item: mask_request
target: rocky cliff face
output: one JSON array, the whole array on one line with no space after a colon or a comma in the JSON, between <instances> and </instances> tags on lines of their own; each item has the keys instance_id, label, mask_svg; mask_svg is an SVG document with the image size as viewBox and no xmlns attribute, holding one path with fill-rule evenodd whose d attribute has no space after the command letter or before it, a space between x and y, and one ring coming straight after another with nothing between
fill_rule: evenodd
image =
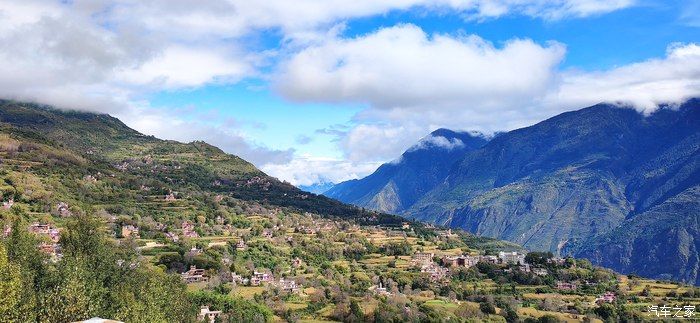
<instances>
[{"instance_id":1,"label":"rocky cliff face","mask_svg":"<svg viewBox=\"0 0 700 323\"><path fill-rule=\"evenodd\" d=\"M638 215L621 223L615 230L565 247L565 252L590 259L595 264L612 268L627 273L634 273L642 276L683 281L700 286L700 186L694 186Z\"/></svg>"}]
</instances>

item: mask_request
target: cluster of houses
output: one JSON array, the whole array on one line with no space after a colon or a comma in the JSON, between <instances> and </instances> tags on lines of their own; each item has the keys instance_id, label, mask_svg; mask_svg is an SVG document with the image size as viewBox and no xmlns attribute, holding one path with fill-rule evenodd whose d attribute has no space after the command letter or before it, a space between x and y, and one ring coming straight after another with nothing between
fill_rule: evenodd
<instances>
[{"instance_id":1,"label":"cluster of houses","mask_svg":"<svg viewBox=\"0 0 700 323\"><path fill-rule=\"evenodd\" d=\"M440 260L444 266L463 267L469 268L475 266L477 263L482 262L496 264L501 264L518 265L523 266L527 265L525 261L525 255L517 252L500 252L498 256L492 255L482 255L474 256L470 255L452 256L445 256Z\"/></svg>"},{"instance_id":2,"label":"cluster of houses","mask_svg":"<svg viewBox=\"0 0 700 323\"><path fill-rule=\"evenodd\" d=\"M252 178L251 178L246 181L245 186L249 187L254 185L258 185L263 186L260 188L264 191L267 191L271 185L271 182L267 179L262 177L256 176ZM236 185L240 187L240 183Z\"/></svg>"},{"instance_id":3,"label":"cluster of houses","mask_svg":"<svg viewBox=\"0 0 700 323\"><path fill-rule=\"evenodd\" d=\"M432 281L441 281L447 278L450 272L448 268L440 266L434 263L430 263L421 267L421 272L428 274Z\"/></svg>"},{"instance_id":4,"label":"cluster of houses","mask_svg":"<svg viewBox=\"0 0 700 323\"><path fill-rule=\"evenodd\" d=\"M421 272L429 275L432 281L439 281L443 280L447 278L450 272L448 268L440 266L433 261L434 253L420 252L415 253L412 259L412 265L416 267L420 267Z\"/></svg>"},{"instance_id":5,"label":"cluster of houses","mask_svg":"<svg viewBox=\"0 0 700 323\"><path fill-rule=\"evenodd\" d=\"M50 256L50 260L54 262L60 260L63 256L59 242L60 238L60 230L48 224L43 224L36 222L34 222L27 227L29 232L45 238L44 241L40 242L37 248L42 252ZM5 238L11 234L12 230L12 226L8 224L4 226L2 233L2 237Z\"/></svg>"},{"instance_id":6,"label":"cluster of houses","mask_svg":"<svg viewBox=\"0 0 700 323\"><path fill-rule=\"evenodd\" d=\"M238 284L244 284L242 285L250 284L250 286L260 286L263 284L269 284L278 288L282 291L290 293L299 293L301 290L301 285L297 284L295 280L280 278L279 280L275 280L272 274L267 273L263 272L254 271L254 272L250 279L244 278L241 275L234 273L231 274L231 279L233 283Z\"/></svg>"},{"instance_id":7,"label":"cluster of houses","mask_svg":"<svg viewBox=\"0 0 700 323\"><path fill-rule=\"evenodd\" d=\"M254 271L250 278L245 278L241 275L234 272L231 273L231 282L237 284L255 286L260 286L264 284L268 284L276 287L283 291L290 293L299 293L301 290L301 286L294 280L281 278L277 281L271 273ZM183 282L190 284L190 283L207 282L209 279L205 270L200 268L196 268L196 266L191 266L189 270L181 274L181 278Z\"/></svg>"},{"instance_id":8,"label":"cluster of houses","mask_svg":"<svg viewBox=\"0 0 700 323\"><path fill-rule=\"evenodd\" d=\"M608 303L613 303L617 300L617 296L614 294L616 293L610 292L609 291L601 295L595 299L595 303L601 305L599 304Z\"/></svg>"},{"instance_id":9,"label":"cluster of houses","mask_svg":"<svg viewBox=\"0 0 700 323\"><path fill-rule=\"evenodd\" d=\"M30 224L28 228L29 232L42 236L48 237L51 242L55 243L59 242L60 237L60 230L51 226L50 224L41 224L37 222L33 222L35 223Z\"/></svg>"},{"instance_id":10,"label":"cluster of houses","mask_svg":"<svg viewBox=\"0 0 700 323\"><path fill-rule=\"evenodd\" d=\"M147 165L151 165L150 169L151 173L154 173L169 170L178 170L182 168L177 162L173 162L173 165L156 164L151 156L146 156L140 160L129 158L122 161L121 163L113 164L113 167L121 171L126 171L130 169L138 170L142 169L148 169Z\"/></svg>"},{"instance_id":11,"label":"cluster of houses","mask_svg":"<svg viewBox=\"0 0 700 323\"><path fill-rule=\"evenodd\" d=\"M564 282L558 281L560 282L556 282L556 289L562 291L573 291L577 289L578 287L578 285L574 282Z\"/></svg>"},{"instance_id":12,"label":"cluster of houses","mask_svg":"<svg viewBox=\"0 0 700 323\"><path fill-rule=\"evenodd\" d=\"M449 229L445 230L438 230L436 231L438 235L438 236L446 238L455 237L456 235L450 230L452 229Z\"/></svg>"},{"instance_id":13,"label":"cluster of houses","mask_svg":"<svg viewBox=\"0 0 700 323\"><path fill-rule=\"evenodd\" d=\"M28 227L28 231L37 235L41 236L46 237L48 241L41 242L38 247L40 251L45 253L50 256L52 261L59 261L62 257L61 247L59 243L60 237L60 229L55 228L48 224L42 224L35 222Z\"/></svg>"},{"instance_id":14,"label":"cluster of houses","mask_svg":"<svg viewBox=\"0 0 700 323\"><path fill-rule=\"evenodd\" d=\"M279 280L272 283L273 286L275 286L284 292L297 294L300 293L301 289L301 285L297 284L295 280L292 280L280 278Z\"/></svg>"},{"instance_id":15,"label":"cluster of houses","mask_svg":"<svg viewBox=\"0 0 700 323\"><path fill-rule=\"evenodd\" d=\"M428 274L433 281L437 281L445 279L449 274L449 268L455 268L460 267L471 268L481 262L485 263L509 265L518 265L518 270L540 276L546 276L549 272L544 268L533 268L530 264L526 263L524 254L516 252L501 252L497 255L473 255L443 256L440 260L439 265L433 261L435 254L426 252L418 252L413 255L412 260L412 265L421 268L421 272ZM505 270L511 270L510 268Z\"/></svg>"},{"instance_id":16,"label":"cluster of houses","mask_svg":"<svg viewBox=\"0 0 700 323\"><path fill-rule=\"evenodd\" d=\"M318 229L313 227L305 226L297 226L295 229L296 232L306 234L316 234L318 231Z\"/></svg>"},{"instance_id":17,"label":"cluster of houses","mask_svg":"<svg viewBox=\"0 0 700 323\"><path fill-rule=\"evenodd\" d=\"M308 234L315 234L321 232L331 232L337 229L337 224L333 221L325 220L321 220L313 219L310 225L307 225L299 223L294 223L295 232L299 233ZM311 217L315 215L312 214L307 212L303 215Z\"/></svg>"},{"instance_id":18,"label":"cluster of houses","mask_svg":"<svg viewBox=\"0 0 700 323\"><path fill-rule=\"evenodd\" d=\"M451 256L443 256L440 260L441 266L434 262L435 254L427 252L416 252L412 258L412 265L416 267L420 267L421 272L427 274L432 281L441 281L447 278L450 273L449 268L462 267L469 268L474 266L481 262L496 264L518 265L518 270L523 272L532 273L539 276L545 276L549 274L548 270L544 268L534 268L525 261L525 255L517 252L500 252L498 256L488 255L483 255L473 256L469 255ZM578 286L576 282L557 281L555 287L558 291L573 291L577 290ZM616 295L611 292L607 292L595 299L595 304L612 303L616 301ZM556 257L548 259L548 264L565 265L566 259ZM382 288L381 285L371 287L375 293L381 295L388 295L386 288Z\"/></svg>"}]
</instances>

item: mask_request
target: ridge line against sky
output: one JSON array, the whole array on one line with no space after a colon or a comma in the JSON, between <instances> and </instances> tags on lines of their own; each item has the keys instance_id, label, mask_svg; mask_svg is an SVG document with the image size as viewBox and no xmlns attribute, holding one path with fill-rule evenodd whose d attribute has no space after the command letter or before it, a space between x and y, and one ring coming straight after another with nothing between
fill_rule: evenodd
<instances>
[{"instance_id":1,"label":"ridge line against sky","mask_svg":"<svg viewBox=\"0 0 700 323\"><path fill-rule=\"evenodd\" d=\"M700 94L700 11L696 1L618 0L464 0L260 1L230 0L174 1L100 0L96 1L0 0L0 97L50 104L60 107L110 113L141 132L179 141L204 140L251 161L269 174L299 185L340 181L365 176L382 163L391 160L434 129L477 130L487 134L527 126L557 114L601 102L620 102L649 113L660 103L676 103Z\"/></svg>"}]
</instances>

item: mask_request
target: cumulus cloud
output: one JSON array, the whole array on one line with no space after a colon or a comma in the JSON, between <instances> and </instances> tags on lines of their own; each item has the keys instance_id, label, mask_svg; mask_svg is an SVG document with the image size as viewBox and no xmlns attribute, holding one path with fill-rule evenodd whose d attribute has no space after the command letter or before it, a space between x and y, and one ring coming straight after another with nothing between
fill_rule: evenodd
<instances>
[{"instance_id":1,"label":"cumulus cloud","mask_svg":"<svg viewBox=\"0 0 700 323\"><path fill-rule=\"evenodd\" d=\"M216 51L211 48L191 48L180 46L174 46L166 49L160 54L137 68L123 71L116 76L118 80L137 86L148 86L165 89L193 87L213 82L221 82L232 83L247 75L253 75L252 64L247 63L245 58L240 55L232 57L221 51Z\"/></svg>"},{"instance_id":2,"label":"cumulus cloud","mask_svg":"<svg viewBox=\"0 0 700 323\"><path fill-rule=\"evenodd\" d=\"M531 124L547 112L535 109L535 103L546 95L558 82L557 68L565 53L564 45L553 42L542 45L526 39L514 39L497 46L474 35L429 35L414 25L400 25L352 39L335 38L299 52L283 64L275 84L281 94L292 100L318 102L354 102L367 104L368 108L357 115L357 125L351 129L336 133L339 144L350 161L375 161L392 159L411 146L428 132L439 127L446 127L458 130L479 130L489 132Z\"/></svg>"},{"instance_id":3,"label":"cumulus cloud","mask_svg":"<svg viewBox=\"0 0 700 323\"><path fill-rule=\"evenodd\" d=\"M358 102L371 104L375 108L382 109L422 107L428 103L435 106L452 105L457 101L475 102L479 106L490 106L496 97L501 97L514 103L535 94L544 93L552 80L553 70L562 59L565 51L564 46L556 43L541 46L529 40L514 39L499 48L475 35L455 36L437 34L430 36L414 25L401 25L382 29L375 33L352 39L336 38L318 46L310 47L296 54L283 65L277 84L281 94L298 101Z\"/></svg>"},{"instance_id":4,"label":"cumulus cloud","mask_svg":"<svg viewBox=\"0 0 700 323\"><path fill-rule=\"evenodd\" d=\"M593 104L599 102L618 102L631 105L644 112L650 112L657 108L659 104L668 103L678 103L692 97L700 96L700 44L673 44L668 47L666 56L603 71L586 72L580 71L565 71L561 76L562 82L558 88L554 89L547 99L547 104L572 107Z\"/></svg>"}]
</instances>

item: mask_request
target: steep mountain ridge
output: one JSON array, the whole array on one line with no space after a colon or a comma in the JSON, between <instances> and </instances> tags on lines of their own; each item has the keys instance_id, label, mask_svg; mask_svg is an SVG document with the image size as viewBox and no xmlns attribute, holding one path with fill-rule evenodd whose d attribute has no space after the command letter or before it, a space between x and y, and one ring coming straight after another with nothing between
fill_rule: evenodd
<instances>
[{"instance_id":1,"label":"steep mountain ridge","mask_svg":"<svg viewBox=\"0 0 700 323\"><path fill-rule=\"evenodd\" d=\"M409 208L426 193L442 181L447 174L452 163L467 152L477 149L486 144L487 139L479 134L452 131L447 129L437 129L402 154L396 161L382 165L372 174L360 180L353 180L340 183L324 193L324 195L349 203L383 212L396 213L402 212Z\"/></svg>"}]
</instances>

